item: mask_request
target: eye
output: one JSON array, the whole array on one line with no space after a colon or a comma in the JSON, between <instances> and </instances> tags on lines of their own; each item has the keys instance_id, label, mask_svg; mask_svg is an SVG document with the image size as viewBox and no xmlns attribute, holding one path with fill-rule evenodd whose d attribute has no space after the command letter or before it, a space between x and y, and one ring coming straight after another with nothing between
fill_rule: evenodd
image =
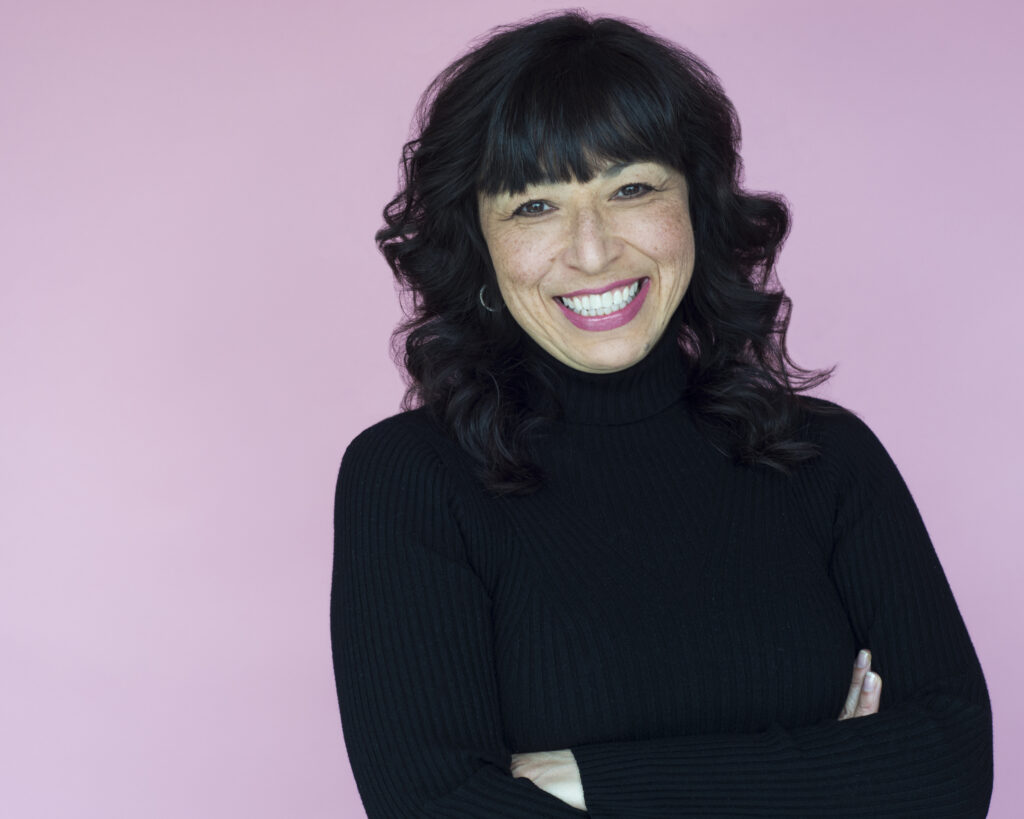
<instances>
[{"instance_id":1,"label":"eye","mask_svg":"<svg viewBox=\"0 0 1024 819\"><path fill-rule=\"evenodd\" d=\"M627 199L638 198L653 190L653 186L643 183L631 183L620 188L616 193L614 198L622 198Z\"/></svg>"},{"instance_id":2,"label":"eye","mask_svg":"<svg viewBox=\"0 0 1024 819\"><path fill-rule=\"evenodd\" d=\"M542 215L552 209L549 204L541 200L531 200L520 205L513 213L513 215L534 216Z\"/></svg>"}]
</instances>

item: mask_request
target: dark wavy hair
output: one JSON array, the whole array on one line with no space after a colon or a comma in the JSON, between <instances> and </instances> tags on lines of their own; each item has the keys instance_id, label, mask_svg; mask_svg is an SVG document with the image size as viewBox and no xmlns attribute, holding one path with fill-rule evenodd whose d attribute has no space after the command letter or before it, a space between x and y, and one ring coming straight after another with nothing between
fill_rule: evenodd
<instances>
[{"instance_id":1,"label":"dark wavy hair","mask_svg":"<svg viewBox=\"0 0 1024 819\"><path fill-rule=\"evenodd\" d=\"M789 357L784 343L792 304L774 277L774 263L791 224L786 201L776 194L750 193L741 188L740 128L736 113L713 72L694 54L632 23L571 10L496 29L476 47L442 71L423 95L417 112L415 137L403 147L403 186L383 211L386 223L375 238L403 290L406 316L393 338L409 378L404 408L424 406L478 463L481 479L494 493L524 493L536 489L543 477L530 452L534 431L558 409L540 411L535 396L551 393L551 381L539 357L523 355L523 332L506 310L486 311L477 295L484 284L497 294L494 271L479 223L476 194L517 193L538 182L588 181L608 162L656 161L675 168L686 177L696 251L693 276L669 332L676 332L688 363L687 400L708 440L739 463L763 464L783 472L819 454L816 444L798 437L805 411L837 412L839 407L797 395L826 381L833 372L799 369Z\"/></svg>"}]
</instances>

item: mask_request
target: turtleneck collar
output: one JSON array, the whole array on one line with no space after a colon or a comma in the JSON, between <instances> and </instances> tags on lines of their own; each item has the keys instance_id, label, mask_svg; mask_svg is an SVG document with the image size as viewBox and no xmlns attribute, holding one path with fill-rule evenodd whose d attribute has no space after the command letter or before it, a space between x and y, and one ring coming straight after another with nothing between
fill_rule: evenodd
<instances>
[{"instance_id":1,"label":"turtleneck collar","mask_svg":"<svg viewBox=\"0 0 1024 819\"><path fill-rule=\"evenodd\" d=\"M595 374L577 370L557 360L531 339L525 338L527 355L540 359L550 375L562 408L562 419L571 423L602 425L626 424L648 418L676 403L682 398L686 388L686 363L677 341L674 329L671 325L651 351L640 361L627 369L612 373Z\"/></svg>"}]
</instances>

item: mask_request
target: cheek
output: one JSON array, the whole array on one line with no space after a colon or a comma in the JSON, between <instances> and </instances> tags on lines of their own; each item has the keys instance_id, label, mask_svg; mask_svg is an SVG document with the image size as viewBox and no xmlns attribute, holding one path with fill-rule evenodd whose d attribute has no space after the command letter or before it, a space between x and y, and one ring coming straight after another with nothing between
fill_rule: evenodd
<instances>
[{"instance_id":1,"label":"cheek","mask_svg":"<svg viewBox=\"0 0 1024 819\"><path fill-rule=\"evenodd\" d=\"M694 257L694 242L691 225L688 219L675 215L671 215L650 224L647 236L647 245L650 255L664 265L686 269L691 265Z\"/></svg>"},{"instance_id":2,"label":"cheek","mask_svg":"<svg viewBox=\"0 0 1024 819\"><path fill-rule=\"evenodd\" d=\"M534 285L540 278L538 271L542 271L541 256L536 246L522 239L502 241L491 255L499 285L503 291L520 290Z\"/></svg>"}]
</instances>

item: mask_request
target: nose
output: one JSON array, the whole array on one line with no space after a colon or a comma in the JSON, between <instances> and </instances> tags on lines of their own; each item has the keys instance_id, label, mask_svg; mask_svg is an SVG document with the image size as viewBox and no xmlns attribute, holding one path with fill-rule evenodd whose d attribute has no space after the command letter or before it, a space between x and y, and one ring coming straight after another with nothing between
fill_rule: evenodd
<instances>
[{"instance_id":1,"label":"nose","mask_svg":"<svg viewBox=\"0 0 1024 819\"><path fill-rule=\"evenodd\" d=\"M588 274L600 273L607 269L608 265L616 260L622 251L622 241L616 238L607 223L606 216L596 207L588 206L577 209L568 223L569 233L564 254L564 260L568 265Z\"/></svg>"}]
</instances>

